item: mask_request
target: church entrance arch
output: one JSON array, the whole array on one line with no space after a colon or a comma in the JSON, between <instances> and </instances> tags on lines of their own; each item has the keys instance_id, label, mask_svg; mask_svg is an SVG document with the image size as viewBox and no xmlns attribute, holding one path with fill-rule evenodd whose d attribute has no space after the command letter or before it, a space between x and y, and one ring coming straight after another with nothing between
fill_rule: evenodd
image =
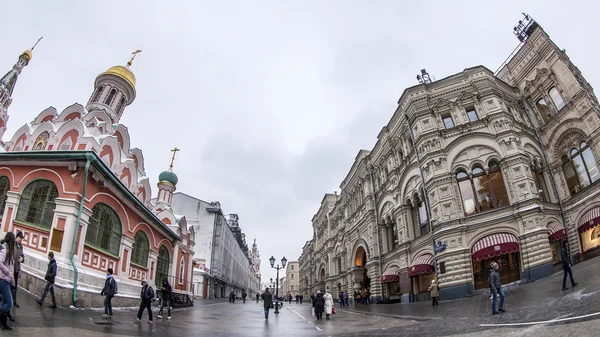
<instances>
[{"instance_id":1,"label":"church entrance arch","mask_svg":"<svg viewBox=\"0 0 600 337\"><path fill-rule=\"evenodd\" d=\"M367 253L364 247L361 245L357 247L354 256L354 266L352 270L352 274L354 279L354 284L353 288L355 292L357 291L370 290L370 279L368 276L368 271L366 267L367 261Z\"/></svg>"}]
</instances>

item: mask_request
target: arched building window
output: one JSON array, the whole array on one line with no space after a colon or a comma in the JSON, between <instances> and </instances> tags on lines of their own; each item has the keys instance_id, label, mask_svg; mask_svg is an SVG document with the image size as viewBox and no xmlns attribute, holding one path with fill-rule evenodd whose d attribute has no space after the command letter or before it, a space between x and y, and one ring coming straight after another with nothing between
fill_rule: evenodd
<instances>
[{"instance_id":1,"label":"arched building window","mask_svg":"<svg viewBox=\"0 0 600 337\"><path fill-rule=\"evenodd\" d=\"M412 201L409 200L410 205L411 209L411 218L413 225L415 237L419 237L429 232L429 222L428 215L425 202L419 196L417 193L415 193Z\"/></svg>"},{"instance_id":2,"label":"arched building window","mask_svg":"<svg viewBox=\"0 0 600 337\"><path fill-rule=\"evenodd\" d=\"M183 284L184 278L184 273L185 265L183 257L180 262L179 279L179 284Z\"/></svg>"},{"instance_id":3,"label":"arched building window","mask_svg":"<svg viewBox=\"0 0 600 337\"><path fill-rule=\"evenodd\" d=\"M157 262L155 281L157 285L161 286L163 279L168 277L170 256L168 249L164 245L160 247Z\"/></svg>"},{"instance_id":4,"label":"arched building window","mask_svg":"<svg viewBox=\"0 0 600 337\"><path fill-rule=\"evenodd\" d=\"M125 104L125 97L121 97L121 98L117 107L115 111L118 115L121 115L123 109Z\"/></svg>"},{"instance_id":5,"label":"arched building window","mask_svg":"<svg viewBox=\"0 0 600 337\"><path fill-rule=\"evenodd\" d=\"M139 266L147 267L149 251L149 241L147 235L142 231L138 231L134 238L134 245L133 243L131 262Z\"/></svg>"},{"instance_id":6,"label":"arched building window","mask_svg":"<svg viewBox=\"0 0 600 337\"><path fill-rule=\"evenodd\" d=\"M45 228L51 228L53 217L53 213L55 206L55 199L58 195L57 187L54 183L48 180L36 180L27 185L22 194L19 203L16 220L36 225Z\"/></svg>"},{"instance_id":7,"label":"arched building window","mask_svg":"<svg viewBox=\"0 0 600 337\"><path fill-rule=\"evenodd\" d=\"M111 89L111 92L110 90L109 94L105 100L105 104L110 106L117 93L117 90L115 89Z\"/></svg>"},{"instance_id":8,"label":"arched building window","mask_svg":"<svg viewBox=\"0 0 600 337\"><path fill-rule=\"evenodd\" d=\"M502 173L498 164L495 160L491 160L487 172L478 166L473 167L472 176L463 171L459 171L456 176L466 216L496 208L502 207L509 204L508 195L503 180Z\"/></svg>"},{"instance_id":9,"label":"arched building window","mask_svg":"<svg viewBox=\"0 0 600 337\"><path fill-rule=\"evenodd\" d=\"M566 179L570 194L573 195L577 193L582 189L599 179L599 173L595 158L590 148L587 143L582 142L578 149L574 148L570 151L569 156L565 155L561 159L563 167L563 171Z\"/></svg>"},{"instance_id":10,"label":"arched building window","mask_svg":"<svg viewBox=\"0 0 600 337\"><path fill-rule=\"evenodd\" d=\"M557 110L561 110L565 105L564 101L562 97L556 87L552 87L548 92L548 93L554 104Z\"/></svg>"},{"instance_id":11,"label":"arched building window","mask_svg":"<svg viewBox=\"0 0 600 337\"><path fill-rule=\"evenodd\" d=\"M546 184L544 180L544 177L542 169L537 169L535 164L531 166L531 174L535 184L536 189L535 193L540 197L542 201L549 201L548 190Z\"/></svg>"},{"instance_id":12,"label":"arched building window","mask_svg":"<svg viewBox=\"0 0 600 337\"><path fill-rule=\"evenodd\" d=\"M551 111L546 102L545 99L541 98L536 102L536 106L538 109L540 113L545 120L549 120L550 119L552 115Z\"/></svg>"},{"instance_id":13,"label":"arched building window","mask_svg":"<svg viewBox=\"0 0 600 337\"><path fill-rule=\"evenodd\" d=\"M92 102L98 102L102 93L104 88L103 86L99 86L96 90L92 99Z\"/></svg>"},{"instance_id":14,"label":"arched building window","mask_svg":"<svg viewBox=\"0 0 600 337\"><path fill-rule=\"evenodd\" d=\"M7 198L7 193L10 189L10 184L7 176L1 176L0 179L0 218L4 217L3 216Z\"/></svg>"},{"instance_id":15,"label":"arched building window","mask_svg":"<svg viewBox=\"0 0 600 337\"><path fill-rule=\"evenodd\" d=\"M102 203L98 203L93 208L86 234L85 243L91 246L105 251L115 256L119 254L122 231L122 227L120 219L117 213L109 206Z\"/></svg>"}]
</instances>

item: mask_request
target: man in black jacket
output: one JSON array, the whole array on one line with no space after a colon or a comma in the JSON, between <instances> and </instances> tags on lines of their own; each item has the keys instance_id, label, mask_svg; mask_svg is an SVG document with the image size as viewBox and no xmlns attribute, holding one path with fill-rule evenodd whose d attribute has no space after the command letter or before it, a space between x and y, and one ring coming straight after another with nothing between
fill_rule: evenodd
<instances>
[{"instance_id":1,"label":"man in black jacket","mask_svg":"<svg viewBox=\"0 0 600 337\"><path fill-rule=\"evenodd\" d=\"M149 315L149 319L148 323L153 323L152 310L151 306L153 301L155 300L155 293L153 289L145 280L141 282L142 286L141 295L140 294L141 302L140 306L136 320L141 321L142 315L144 310L147 309Z\"/></svg>"},{"instance_id":2,"label":"man in black jacket","mask_svg":"<svg viewBox=\"0 0 600 337\"><path fill-rule=\"evenodd\" d=\"M161 299L162 297L161 306L159 312L160 313L156 316L160 319L162 319L163 312L163 308L166 306L167 307L168 315L167 319L170 320L171 318L171 310L170 312L172 301L172 288L168 281L168 278L164 277L163 282L161 290Z\"/></svg>"},{"instance_id":3,"label":"man in black jacket","mask_svg":"<svg viewBox=\"0 0 600 337\"><path fill-rule=\"evenodd\" d=\"M112 302L111 304L112 299L118 291L118 286L116 281L113 276L113 272L112 268L107 268L107 275L104 287L102 291L101 290L101 295L105 297L104 301L105 311L104 318L111 319L113 314L112 311Z\"/></svg>"},{"instance_id":4,"label":"man in black jacket","mask_svg":"<svg viewBox=\"0 0 600 337\"><path fill-rule=\"evenodd\" d=\"M570 257L567 250L567 242L565 239L563 242L563 247L561 252L561 256L563 268L563 283L562 290L567 290L566 285L567 274L569 275L572 287L575 287L578 283L574 281L571 268L571 262Z\"/></svg>"},{"instance_id":5,"label":"man in black jacket","mask_svg":"<svg viewBox=\"0 0 600 337\"><path fill-rule=\"evenodd\" d=\"M272 298L273 298L271 293L270 292L268 286L265 291L261 296L261 297L263 300L263 304L265 319L268 319L269 314L269 310L273 304Z\"/></svg>"},{"instance_id":6,"label":"man in black jacket","mask_svg":"<svg viewBox=\"0 0 600 337\"><path fill-rule=\"evenodd\" d=\"M49 307L53 309L57 308L56 303L54 289L55 278L57 273L57 266L56 262L54 258L54 254L51 250L48 254L49 261L47 271L45 277L45 279L47 282L40 299L35 301L41 306L42 305L46 296L48 292L50 292L52 301L52 305Z\"/></svg>"}]
</instances>

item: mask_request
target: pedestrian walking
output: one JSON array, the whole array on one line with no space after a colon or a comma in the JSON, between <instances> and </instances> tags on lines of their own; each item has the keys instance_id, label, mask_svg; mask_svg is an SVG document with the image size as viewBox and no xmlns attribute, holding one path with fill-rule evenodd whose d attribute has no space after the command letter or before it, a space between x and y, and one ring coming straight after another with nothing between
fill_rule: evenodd
<instances>
[{"instance_id":1,"label":"pedestrian walking","mask_svg":"<svg viewBox=\"0 0 600 337\"><path fill-rule=\"evenodd\" d=\"M345 307L348 307L349 305L349 296L347 291L344 291L344 302L343 302Z\"/></svg>"},{"instance_id":2,"label":"pedestrian walking","mask_svg":"<svg viewBox=\"0 0 600 337\"><path fill-rule=\"evenodd\" d=\"M299 295L295 295L295 303L298 304L299 304Z\"/></svg>"},{"instance_id":3,"label":"pedestrian walking","mask_svg":"<svg viewBox=\"0 0 600 337\"><path fill-rule=\"evenodd\" d=\"M236 295L234 291L233 290L230 292L229 299L230 303L234 303L235 301L235 299Z\"/></svg>"},{"instance_id":4,"label":"pedestrian walking","mask_svg":"<svg viewBox=\"0 0 600 337\"><path fill-rule=\"evenodd\" d=\"M273 306L272 295L269 290L268 286L265 291L261 296L263 303L264 313L265 319L268 319L269 313L269 309Z\"/></svg>"},{"instance_id":5,"label":"pedestrian walking","mask_svg":"<svg viewBox=\"0 0 600 337\"><path fill-rule=\"evenodd\" d=\"M312 301L312 305L314 309L315 315L317 319L318 320L322 320L322 316L324 311L325 311L325 300L321 292L319 291L318 290L316 296L314 296L314 300Z\"/></svg>"},{"instance_id":6,"label":"pedestrian walking","mask_svg":"<svg viewBox=\"0 0 600 337\"><path fill-rule=\"evenodd\" d=\"M147 309L149 317L149 324L153 323L152 309L151 307L152 303L155 299L155 293L154 289L150 286L148 284L144 279L141 283L142 287L140 296L141 300L140 306L137 317L137 321L141 321L142 315L145 309Z\"/></svg>"},{"instance_id":7,"label":"pedestrian walking","mask_svg":"<svg viewBox=\"0 0 600 337\"><path fill-rule=\"evenodd\" d=\"M330 320L330 316L333 312L333 306L334 304L333 297L330 293L328 289L323 297L325 302L324 303L324 311L326 315L326 319L329 320Z\"/></svg>"},{"instance_id":8,"label":"pedestrian walking","mask_svg":"<svg viewBox=\"0 0 600 337\"><path fill-rule=\"evenodd\" d=\"M500 276L498 271L499 267L498 262L492 262L491 265L492 269L490 273L490 287L492 291L493 296L492 305L492 314L497 314L500 312L506 312L503 308L504 300L504 293L501 287L500 280ZM500 296L500 300L498 308L498 311L496 311L496 300L498 295Z\"/></svg>"},{"instance_id":9,"label":"pedestrian walking","mask_svg":"<svg viewBox=\"0 0 600 337\"><path fill-rule=\"evenodd\" d=\"M562 290L567 290L566 286L567 274L569 275L570 280L572 287L575 287L578 283L574 281L573 275L572 273L571 266L572 266L570 257L568 253L567 246L567 240L564 240L562 249L561 254L562 263L563 267L563 283Z\"/></svg>"},{"instance_id":10,"label":"pedestrian walking","mask_svg":"<svg viewBox=\"0 0 600 337\"><path fill-rule=\"evenodd\" d=\"M168 314L167 319L169 320L171 319L171 315L172 293L172 287L169 283L167 277L165 277L162 284L161 291L161 304L160 308L159 313L156 318L162 319L163 317L163 309L166 305Z\"/></svg>"},{"instance_id":11,"label":"pedestrian walking","mask_svg":"<svg viewBox=\"0 0 600 337\"><path fill-rule=\"evenodd\" d=\"M300 302L301 305L303 301L303 295L301 295L299 296Z\"/></svg>"},{"instance_id":12,"label":"pedestrian walking","mask_svg":"<svg viewBox=\"0 0 600 337\"><path fill-rule=\"evenodd\" d=\"M245 303L247 295L246 291L244 290L243 289L242 294L243 303Z\"/></svg>"},{"instance_id":13,"label":"pedestrian walking","mask_svg":"<svg viewBox=\"0 0 600 337\"><path fill-rule=\"evenodd\" d=\"M116 281L113 276L113 271L112 267L107 269L107 274L104 287L101 292L101 295L104 296L104 301L105 313L102 318L111 319L113 315L112 306L112 299L118 292L118 285Z\"/></svg>"},{"instance_id":14,"label":"pedestrian walking","mask_svg":"<svg viewBox=\"0 0 600 337\"><path fill-rule=\"evenodd\" d=\"M22 243L23 235L22 231L18 231L16 235L15 244L14 267L14 286L10 289L12 290L13 306L17 308L21 307L17 302L17 294L18 282L20 271L20 264L24 262L24 255Z\"/></svg>"},{"instance_id":15,"label":"pedestrian walking","mask_svg":"<svg viewBox=\"0 0 600 337\"><path fill-rule=\"evenodd\" d=\"M16 242L14 233L8 232L0 243L0 294L2 297L0 308L0 327L4 330L13 330L7 323L13 303L11 288L15 283L14 278L14 268L15 242Z\"/></svg>"},{"instance_id":16,"label":"pedestrian walking","mask_svg":"<svg viewBox=\"0 0 600 337\"><path fill-rule=\"evenodd\" d=\"M343 305L344 297L343 292L342 290L339 294L339 300L340 306L342 306L343 308L344 304Z\"/></svg>"},{"instance_id":17,"label":"pedestrian walking","mask_svg":"<svg viewBox=\"0 0 600 337\"><path fill-rule=\"evenodd\" d=\"M52 303L49 307L53 309L57 308L56 303L54 288L55 280L57 273L57 264L54 258L54 254L51 250L47 256L49 260L47 271L45 275L46 284L42 293L41 298L35 301L41 306L42 306L46 296L50 291Z\"/></svg>"},{"instance_id":18,"label":"pedestrian walking","mask_svg":"<svg viewBox=\"0 0 600 337\"><path fill-rule=\"evenodd\" d=\"M260 296L257 292L256 297L256 303L259 303L260 297Z\"/></svg>"},{"instance_id":19,"label":"pedestrian walking","mask_svg":"<svg viewBox=\"0 0 600 337\"><path fill-rule=\"evenodd\" d=\"M428 289L429 292L430 290L430 294L432 299L432 306L434 307L439 306L439 300L438 302L439 293L439 289L438 285L434 279L433 281L432 279L431 284Z\"/></svg>"}]
</instances>

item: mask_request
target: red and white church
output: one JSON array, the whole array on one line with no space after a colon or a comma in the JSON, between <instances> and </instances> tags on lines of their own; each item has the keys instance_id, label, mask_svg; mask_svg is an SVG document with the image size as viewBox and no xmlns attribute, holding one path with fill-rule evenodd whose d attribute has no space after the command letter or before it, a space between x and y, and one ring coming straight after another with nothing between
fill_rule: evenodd
<instances>
[{"instance_id":1,"label":"red and white church","mask_svg":"<svg viewBox=\"0 0 600 337\"><path fill-rule=\"evenodd\" d=\"M23 241L26 258L20 275L19 286L36 294L41 293L47 264L47 253L52 250L59 265L55 288L58 306L101 307L103 299L99 294L104 283L107 268L112 268L119 283L119 293L113 301L113 306L129 306L139 304L140 280L147 280L150 285L161 284L164 277L168 278L173 287L176 305L190 305L192 296L194 229L188 230L185 217L173 214L170 204L178 179L171 167L159 175L158 196L155 204L151 204L151 187L145 173L143 152L137 148L130 148L129 129L118 121L127 107L136 97L136 78L129 68L136 52L126 66L115 65L96 77L92 94L86 106L76 103L59 112L53 107L46 108L30 123L19 128L10 140L2 141L9 117L8 113L18 76L32 58L32 52L28 50L23 53L10 71L0 79L0 144L4 151L0 153L0 234L21 231L24 235Z\"/></svg>"}]
</instances>

